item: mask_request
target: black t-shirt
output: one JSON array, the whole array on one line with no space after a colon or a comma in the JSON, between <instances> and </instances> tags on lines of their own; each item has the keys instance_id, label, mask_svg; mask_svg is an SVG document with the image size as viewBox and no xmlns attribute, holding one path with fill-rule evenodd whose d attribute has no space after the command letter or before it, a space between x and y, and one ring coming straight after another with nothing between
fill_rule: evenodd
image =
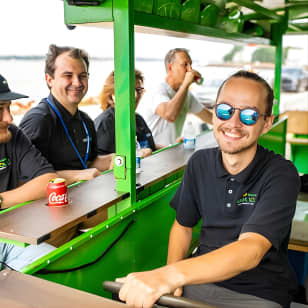
<instances>
[{"instance_id":1,"label":"black t-shirt","mask_svg":"<svg viewBox=\"0 0 308 308\"><path fill-rule=\"evenodd\" d=\"M115 153L115 117L114 108L110 107L100 114L94 121L97 134L98 154L106 154ZM142 116L136 113L136 131L137 139L142 149L143 148L151 148L153 152L156 150L154 141L150 130L147 125Z\"/></svg>"},{"instance_id":2,"label":"black t-shirt","mask_svg":"<svg viewBox=\"0 0 308 308\"><path fill-rule=\"evenodd\" d=\"M37 149L32 145L30 141L23 133L20 129L13 125L8 126L12 134L12 138L8 143L0 144L0 193L9 190L17 188L20 182L24 183L38 176L48 173L52 173L55 171L52 167Z\"/></svg>"},{"instance_id":3,"label":"black t-shirt","mask_svg":"<svg viewBox=\"0 0 308 308\"><path fill-rule=\"evenodd\" d=\"M44 98L38 105L26 113L19 126L34 144L54 167L56 170L83 169L83 166L67 136L60 119ZM90 148L87 162L93 161L97 156L97 144L95 128L93 122L87 114L79 110L72 116L51 94L49 98L58 110L61 115L70 135L82 158L85 158L87 146L87 136L81 120L83 120L88 130L90 138Z\"/></svg>"},{"instance_id":4,"label":"black t-shirt","mask_svg":"<svg viewBox=\"0 0 308 308\"><path fill-rule=\"evenodd\" d=\"M279 303L284 307L288 305L296 288L296 278L288 263L287 250L292 220L295 211L297 195L299 190L299 179L297 171L292 163L260 146L258 147L255 159L242 171L236 175L231 175L223 168L221 152L218 148L208 149L197 151L188 162L182 182L170 204L176 211L176 219L182 226L193 227L202 219L200 238L200 245L198 254L202 255L237 240L241 233L250 232L261 234L272 243L272 247L263 258L257 267L222 282L215 284L241 293L253 295Z\"/></svg>"}]
</instances>

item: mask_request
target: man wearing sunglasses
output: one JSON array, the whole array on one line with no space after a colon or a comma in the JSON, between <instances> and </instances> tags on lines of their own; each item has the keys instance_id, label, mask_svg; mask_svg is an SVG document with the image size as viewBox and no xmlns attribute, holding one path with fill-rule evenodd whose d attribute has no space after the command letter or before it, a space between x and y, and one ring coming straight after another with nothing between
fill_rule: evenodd
<instances>
[{"instance_id":1,"label":"man wearing sunglasses","mask_svg":"<svg viewBox=\"0 0 308 308\"><path fill-rule=\"evenodd\" d=\"M282 157L258 145L258 137L270 130L273 120L272 112L273 98L273 91L264 79L253 73L240 71L225 81L218 92L213 119L213 128L219 147L197 151L188 162L182 182L171 203L176 212L176 217L170 233L167 266L148 272L134 273L118 280L124 283L119 294L121 299L136 307L150 307L161 295L171 293L181 295L184 288L183 296L208 303L216 307L233 308L280 308L289 307L296 287L296 281L287 259L288 242L299 189L299 177L293 164ZM185 259L191 243L193 227L202 219L198 248L191 258Z\"/></svg>"},{"instance_id":2,"label":"man wearing sunglasses","mask_svg":"<svg viewBox=\"0 0 308 308\"><path fill-rule=\"evenodd\" d=\"M188 112L193 113L206 123L211 123L212 113L201 105L189 90L189 88L193 82L198 82L201 77L199 73L192 68L192 61L187 49L181 48L176 48L169 51L165 58L165 67L167 75L165 81L156 88L151 98L151 102L146 100L142 100L137 108L137 112L141 114L147 123L151 131L156 142L162 145L167 146L176 142L181 135L186 116Z\"/></svg>"}]
</instances>

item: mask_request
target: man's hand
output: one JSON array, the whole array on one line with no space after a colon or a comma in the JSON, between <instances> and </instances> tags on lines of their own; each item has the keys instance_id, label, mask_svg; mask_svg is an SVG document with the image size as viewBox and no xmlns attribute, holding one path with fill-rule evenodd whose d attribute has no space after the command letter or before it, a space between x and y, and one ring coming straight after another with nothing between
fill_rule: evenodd
<instances>
[{"instance_id":1,"label":"man's hand","mask_svg":"<svg viewBox=\"0 0 308 308\"><path fill-rule=\"evenodd\" d=\"M89 169L75 170L65 170L57 171L57 173L58 177L65 178L67 183L67 184L71 184L71 183L80 181L85 180L90 180L96 177L101 175L101 173L98 169L94 168L87 168Z\"/></svg>"},{"instance_id":2,"label":"man's hand","mask_svg":"<svg viewBox=\"0 0 308 308\"><path fill-rule=\"evenodd\" d=\"M201 78L201 74L198 71L192 70L186 72L184 80L182 84L186 87L188 87L196 80L200 78Z\"/></svg>"},{"instance_id":3,"label":"man's hand","mask_svg":"<svg viewBox=\"0 0 308 308\"><path fill-rule=\"evenodd\" d=\"M152 150L149 148L141 148L140 152L141 150L141 157L143 157L143 158L151 155L152 154Z\"/></svg>"},{"instance_id":4,"label":"man's hand","mask_svg":"<svg viewBox=\"0 0 308 308\"><path fill-rule=\"evenodd\" d=\"M90 180L96 177L101 175L101 173L98 169L94 168L87 168L89 169L79 170L75 170L77 171L76 174L79 178L78 181L83 180Z\"/></svg>"},{"instance_id":5,"label":"man's hand","mask_svg":"<svg viewBox=\"0 0 308 308\"><path fill-rule=\"evenodd\" d=\"M164 294L170 294L177 287L172 285L172 278L167 268L163 267L152 271L133 273L130 274L124 278L119 278L115 280L118 282L123 283L119 293L119 298L124 301L129 305L134 307L143 308L148 308L152 307L157 300Z\"/></svg>"},{"instance_id":6,"label":"man's hand","mask_svg":"<svg viewBox=\"0 0 308 308\"><path fill-rule=\"evenodd\" d=\"M113 161L114 153L110 154L104 155L98 155L95 159L90 165L90 167L95 168L96 168L101 171L105 171L113 168Z\"/></svg>"},{"instance_id":7,"label":"man's hand","mask_svg":"<svg viewBox=\"0 0 308 308\"><path fill-rule=\"evenodd\" d=\"M177 138L175 143L179 143L184 141L184 137L182 136L181 136Z\"/></svg>"},{"instance_id":8,"label":"man's hand","mask_svg":"<svg viewBox=\"0 0 308 308\"><path fill-rule=\"evenodd\" d=\"M114 169L113 168L114 158L115 154L113 153L111 154L110 155L110 162L108 170Z\"/></svg>"}]
</instances>

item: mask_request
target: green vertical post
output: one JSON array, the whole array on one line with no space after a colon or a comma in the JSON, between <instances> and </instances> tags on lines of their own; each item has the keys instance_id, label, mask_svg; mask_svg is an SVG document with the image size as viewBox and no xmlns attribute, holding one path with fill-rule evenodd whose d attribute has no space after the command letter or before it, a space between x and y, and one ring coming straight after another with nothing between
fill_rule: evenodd
<instances>
[{"instance_id":1,"label":"green vertical post","mask_svg":"<svg viewBox=\"0 0 308 308\"><path fill-rule=\"evenodd\" d=\"M134 33L133 10L133 1L121 0L113 1L114 31L114 48L115 82L115 97L116 141L116 154L114 166L114 172L116 179L116 187L117 191L128 192L130 193L132 203L136 202L136 177L135 136L136 132L135 125L135 89L134 58Z\"/></svg>"},{"instance_id":2,"label":"green vertical post","mask_svg":"<svg viewBox=\"0 0 308 308\"><path fill-rule=\"evenodd\" d=\"M280 95L281 83L281 73L282 61L283 45L282 41L283 31L284 26L280 23L277 23L272 25L272 40L276 48L275 51L275 68L274 89L274 97L275 99L273 109L273 114L276 116L280 115L279 114Z\"/></svg>"}]
</instances>

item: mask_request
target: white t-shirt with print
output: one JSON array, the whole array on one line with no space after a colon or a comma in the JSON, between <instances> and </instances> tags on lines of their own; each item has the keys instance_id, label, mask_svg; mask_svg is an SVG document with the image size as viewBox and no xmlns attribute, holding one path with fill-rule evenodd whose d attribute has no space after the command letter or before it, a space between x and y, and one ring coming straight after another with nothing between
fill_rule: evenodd
<instances>
[{"instance_id":1,"label":"white t-shirt with print","mask_svg":"<svg viewBox=\"0 0 308 308\"><path fill-rule=\"evenodd\" d=\"M145 99L141 100L137 109L137 112L142 115L142 116L151 130L156 144L165 145L173 144L176 140L181 134L186 117L188 112L195 113L200 113L203 107L197 100L192 93L188 91L185 99L181 113L178 116L175 122L170 122L160 117L156 112L157 107L161 103L170 101L176 93L169 85L166 81L159 85L155 92L152 93L151 97L147 96L150 99Z\"/></svg>"}]
</instances>

